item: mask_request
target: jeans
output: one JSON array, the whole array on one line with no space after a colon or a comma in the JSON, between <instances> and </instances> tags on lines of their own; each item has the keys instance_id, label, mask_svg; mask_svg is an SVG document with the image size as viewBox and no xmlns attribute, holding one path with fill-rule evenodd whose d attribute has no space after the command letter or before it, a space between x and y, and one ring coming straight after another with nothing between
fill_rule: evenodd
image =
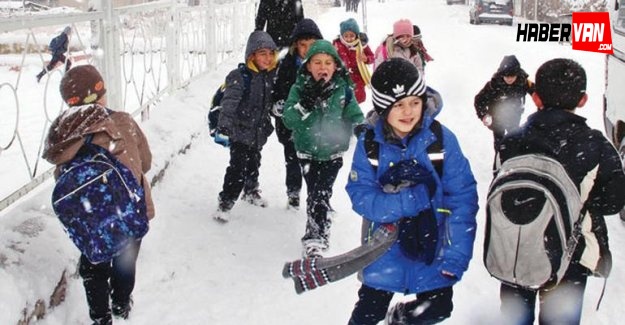
<instances>
[{"instance_id":1,"label":"jeans","mask_svg":"<svg viewBox=\"0 0 625 325\"><path fill-rule=\"evenodd\" d=\"M111 316L110 299L114 304L123 305L128 303L135 284L136 263L141 243L140 239L132 242L124 249L122 253L114 258L110 261L97 264L93 264L82 254L79 263L79 274L83 278L83 282L89 307L89 315L92 320L107 318Z\"/></svg>"},{"instance_id":2,"label":"jeans","mask_svg":"<svg viewBox=\"0 0 625 325\"><path fill-rule=\"evenodd\" d=\"M530 325L534 323L535 313L534 313L537 295L539 299L539 325L556 324L565 325L580 324L584 292L587 280L586 269L578 264L571 264L560 283L555 288L548 290L530 290L512 287L502 283L500 288L501 310L502 316L507 320L508 324L515 325Z\"/></svg>"}]
</instances>

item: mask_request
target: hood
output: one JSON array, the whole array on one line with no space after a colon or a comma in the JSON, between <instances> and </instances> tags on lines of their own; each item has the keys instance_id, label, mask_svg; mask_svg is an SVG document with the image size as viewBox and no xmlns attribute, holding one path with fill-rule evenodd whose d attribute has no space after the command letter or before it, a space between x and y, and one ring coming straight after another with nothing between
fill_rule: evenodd
<instances>
[{"instance_id":1,"label":"hood","mask_svg":"<svg viewBox=\"0 0 625 325\"><path fill-rule=\"evenodd\" d=\"M314 42L311 46L303 63L300 68L299 73L301 75L310 75L306 67L306 64L309 59L316 54L323 53L327 54L332 56L337 64L337 69L333 75L333 79L340 78L344 79L349 85L353 84L344 65L342 60L338 54L335 47L327 40L320 39Z\"/></svg>"},{"instance_id":2,"label":"hood","mask_svg":"<svg viewBox=\"0 0 625 325\"><path fill-rule=\"evenodd\" d=\"M293 31L290 37L290 41L293 45L297 40L306 38L323 39L322 33L320 31L317 25L313 20L308 18L305 18L298 22Z\"/></svg>"},{"instance_id":3,"label":"hood","mask_svg":"<svg viewBox=\"0 0 625 325\"><path fill-rule=\"evenodd\" d=\"M518 60L515 55L510 55L508 56L504 56L496 73L497 74L501 76L512 75L517 75L521 70L520 62Z\"/></svg>"},{"instance_id":4,"label":"hood","mask_svg":"<svg viewBox=\"0 0 625 325\"><path fill-rule=\"evenodd\" d=\"M50 127L45 144L45 148L42 157L51 163L57 165L64 163L72 159L83 144L85 135L101 132L107 132L111 139L117 139L119 132L115 132L116 128L113 121L110 117L110 111L104 107L97 104L92 105L74 106L62 112L60 116L55 119Z\"/></svg>"},{"instance_id":5,"label":"hood","mask_svg":"<svg viewBox=\"0 0 625 325\"><path fill-rule=\"evenodd\" d=\"M260 49L266 48L276 52L276 45L271 36L267 32L261 31L255 31L250 34L247 42L244 61L247 62L250 56L256 51Z\"/></svg>"}]
</instances>

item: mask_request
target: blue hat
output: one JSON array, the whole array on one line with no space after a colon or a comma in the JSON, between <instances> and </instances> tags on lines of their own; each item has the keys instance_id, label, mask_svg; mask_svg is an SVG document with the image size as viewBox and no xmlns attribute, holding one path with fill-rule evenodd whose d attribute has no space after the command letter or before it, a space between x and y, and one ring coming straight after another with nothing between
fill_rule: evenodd
<instances>
[{"instance_id":1,"label":"blue hat","mask_svg":"<svg viewBox=\"0 0 625 325\"><path fill-rule=\"evenodd\" d=\"M359 35L360 31L358 24L354 18L350 18L340 23L340 34L343 35L346 31L350 31L354 32L357 36Z\"/></svg>"}]
</instances>

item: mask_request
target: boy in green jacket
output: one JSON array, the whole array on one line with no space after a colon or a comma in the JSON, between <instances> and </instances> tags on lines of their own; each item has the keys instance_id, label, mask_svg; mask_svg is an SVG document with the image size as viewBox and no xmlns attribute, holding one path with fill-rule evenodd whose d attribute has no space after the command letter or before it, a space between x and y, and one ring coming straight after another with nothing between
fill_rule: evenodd
<instances>
[{"instance_id":1,"label":"boy in green jacket","mask_svg":"<svg viewBox=\"0 0 625 325\"><path fill-rule=\"evenodd\" d=\"M332 195L332 188L339 170L343 164L342 155L348 149L353 127L364 120L363 114L354 97L349 75L335 49L329 41L317 40L308 51L305 61L300 69L295 83L291 89L284 107L283 120L285 126L293 131L293 140L303 172L308 191L307 206L308 217L305 234L302 239L304 256L320 255L320 251L328 250L331 221L328 217L329 201Z\"/></svg>"}]
</instances>

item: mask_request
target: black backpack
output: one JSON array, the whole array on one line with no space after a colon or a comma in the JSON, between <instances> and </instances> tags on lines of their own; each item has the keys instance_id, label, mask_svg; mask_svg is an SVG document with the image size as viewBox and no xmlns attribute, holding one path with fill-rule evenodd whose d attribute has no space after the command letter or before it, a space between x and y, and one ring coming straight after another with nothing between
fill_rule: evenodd
<instances>
[{"instance_id":1,"label":"black backpack","mask_svg":"<svg viewBox=\"0 0 625 325\"><path fill-rule=\"evenodd\" d=\"M211 102L211 106L209 110L208 119L209 133L211 137L214 137L217 130L222 99L223 99L227 84L224 82L216 91L213 96ZM243 77L244 86L243 95L245 97L249 95L249 91L251 83L252 75L250 71L243 62L238 65L238 69Z\"/></svg>"},{"instance_id":2,"label":"black backpack","mask_svg":"<svg viewBox=\"0 0 625 325\"><path fill-rule=\"evenodd\" d=\"M438 239L438 232L435 216L432 214L413 218L407 217L401 218L398 224L399 231L398 240L403 254L407 257L413 260L423 260L427 265L431 264L435 256ZM433 120L429 128L437 139L427 149L428 155L439 177L442 178L443 174L444 150L443 143L442 126L437 120ZM379 148L379 144L374 139L375 135L372 128L367 128L364 137L364 144L367 157L372 167L377 171L378 166ZM373 223L363 217L362 234L363 243L369 237L373 230ZM433 211L424 211L420 214L429 214Z\"/></svg>"}]
</instances>

